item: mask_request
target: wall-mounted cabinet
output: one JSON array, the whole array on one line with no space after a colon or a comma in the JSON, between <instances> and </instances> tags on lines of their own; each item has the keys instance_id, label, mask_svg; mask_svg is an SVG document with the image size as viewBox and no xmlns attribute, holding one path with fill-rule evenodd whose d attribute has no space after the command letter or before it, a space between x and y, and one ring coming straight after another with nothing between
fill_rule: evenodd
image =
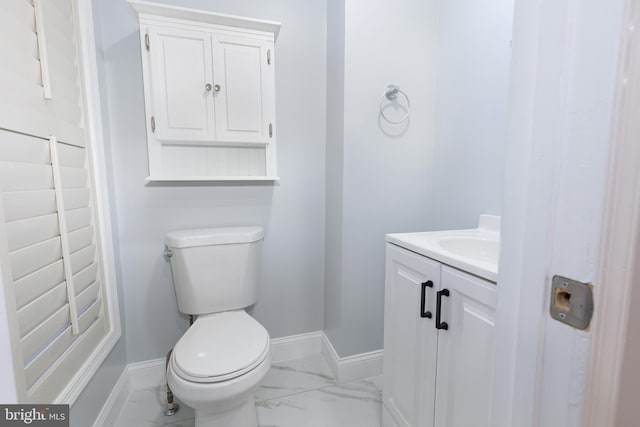
<instances>
[{"instance_id":1,"label":"wall-mounted cabinet","mask_svg":"<svg viewBox=\"0 0 640 427\"><path fill-rule=\"evenodd\" d=\"M275 88L275 55L274 44L280 27L278 23L142 2L132 2L132 6L139 13L147 128L150 181L257 180L277 180L276 165Z\"/></svg>"}]
</instances>

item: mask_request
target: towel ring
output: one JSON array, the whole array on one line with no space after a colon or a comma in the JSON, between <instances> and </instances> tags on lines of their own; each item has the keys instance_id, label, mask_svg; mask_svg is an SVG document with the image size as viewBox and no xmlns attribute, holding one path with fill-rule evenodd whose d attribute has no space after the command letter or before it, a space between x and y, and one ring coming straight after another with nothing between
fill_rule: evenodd
<instances>
[{"instance_id":1,"label":"towel ring","mask_svg":"<svg viewBox=\"0 0 640 427\"><path fill-rule=\"evenodd\" d=\"M410 114L410 100L407 94L400 89L398 85L388 85L385 91L381 96L379 108L381 116L389 123L394 124L399 124L407 120ZM390 101L396 101L399 93L406 99L407 105L404 116L398 120L391 120L385 115L383 105L385 98Z\"/></svg>"}]
</instances>

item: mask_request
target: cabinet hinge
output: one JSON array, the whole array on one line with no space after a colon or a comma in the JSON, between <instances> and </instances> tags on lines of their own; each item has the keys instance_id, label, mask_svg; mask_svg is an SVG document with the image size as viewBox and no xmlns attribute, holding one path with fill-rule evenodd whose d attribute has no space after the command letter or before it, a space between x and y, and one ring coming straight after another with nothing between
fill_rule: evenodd
<instances>
[{"instance_id":1,"label":"cabinet hinge","mask_svg":"<svg viewBox=\"0 0 640 427\"><path fill-rule=\"evenodd\" d=\"M150 124L152 132L156 133L155 132L156 126L155 120L156 119L152 116L150 120Z\"/></svg>"},{"instance_id":2,"label":"cabinet hinge","mask_svg":"<svg viewBox=\"0 0 640 427\"><path fill-rule=\"evenodd\" d=\"M150 38L148 33L146 33L145 36L145 46L147 51L151 50L150 49Z\"/></svg>"},{"instance_id":3,"label":"cabinet hinge","mask_svg":"<svg viewBox=\"0 0 640 427\"><path fill-rule=\"evenodd\" d=\"M267 51L267 64L270 65L271 65L271 51L269 48Z\"/></svg>"},{"instance_id":4,"label":"cabinet hinge","mask_svg":"<svg viewBox=\"0 0 640 427\"><path fill-rule=\"evenodd\" d=\"M269 137L272 138L273 134L273 127L272 123L269 123Z\"/></svg>"}]
</instances>

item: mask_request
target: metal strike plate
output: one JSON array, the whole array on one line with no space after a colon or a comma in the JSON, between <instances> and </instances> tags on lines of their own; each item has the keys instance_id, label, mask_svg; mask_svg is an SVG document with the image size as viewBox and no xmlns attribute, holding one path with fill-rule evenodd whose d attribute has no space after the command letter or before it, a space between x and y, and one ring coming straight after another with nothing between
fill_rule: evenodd
<instances>
[{"instance_id":1,"label":"metal strike plate","mask_svg":"<svg viewBox=\"0 0 640 427\"><path fill-rule=\"evenodd\" d=\"M588 327L593 315L594 305L592 285L557 275L553 277L550 306L550 311L551 317L561 322L578 329L583 330Z\"/></svg>"}]
</instances>

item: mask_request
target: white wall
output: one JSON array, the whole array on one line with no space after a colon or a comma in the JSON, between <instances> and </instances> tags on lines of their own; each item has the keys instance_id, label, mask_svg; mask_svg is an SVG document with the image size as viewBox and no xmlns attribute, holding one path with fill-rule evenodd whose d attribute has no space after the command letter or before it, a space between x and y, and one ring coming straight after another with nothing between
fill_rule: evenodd
<instances>
[{"instance_id":1,"label":"white wall","mask_svg":"<svg viewBox=\"0 0 640 427\"><path fill-rule=\"evenodd\" d=\"M440 3L439 18L439 34L437 63L436 127L433 180L432 229L475 228L479 214L500 214L502 198L507 115L508 88L511 53L510 45L512 30L513 0L475 1L449 0Z\"/></svg>"},{"instance_id":2,"label":"white wall","mask_svg":"<svg viewBox=\"0 0 640 427\"><path fill-rule=\"evenodd\" d=\"M256 224L265 227L260 299L252 312L274 338L323 328L324 258L324 187L326 68L326 4L324 0L301 2L293 0L260 1L208 0L164 1L170 4L283 22L283 26L276 44L277 53L276 74L279 184L185 184L145 185L144 178L148 175L140 48L136 16L125 0L113 0L100 4L112 152L114 165L113 180L117 213L127 327L126 334L128 362L132 362L163 357L187 327L187 320L178 313L169 265L163 257L164 234L170 230L201 227Z\"/></svg>"},{"instance_id":3,"label":"white wall","mask_svg":"<svg viewBox=\"0 0 640 427\"><path fill-rule=\"evenodd\" d=\"M339 79L344 72L344 128L342 136L334 134L328 142L327 174L338 169L334 177L342 180L342 187L328 176L327 195L328 205L327 254L336 252L342 259L327 264L325 324L327 334L341 357L382 348L384 279L384 234L392 232L427 230L429 217L431 157L433 143L434 24L434 2L420 2L405 0L372 3L364 0L350 0L345 2L336 1L332 7L345 7L344 54L344 69L331 67L328 78ZM378 109L381 95L388 84L398 84L411 98L411 118L405 125L391 126L380 122ZM329 40L329 59L335 54L335 64L340 65L340 36ZM339 103L339 85L329 85L328 91ZM340 25L340 17L331 16L329 28Z\"/></svg>"}]
</instances>

